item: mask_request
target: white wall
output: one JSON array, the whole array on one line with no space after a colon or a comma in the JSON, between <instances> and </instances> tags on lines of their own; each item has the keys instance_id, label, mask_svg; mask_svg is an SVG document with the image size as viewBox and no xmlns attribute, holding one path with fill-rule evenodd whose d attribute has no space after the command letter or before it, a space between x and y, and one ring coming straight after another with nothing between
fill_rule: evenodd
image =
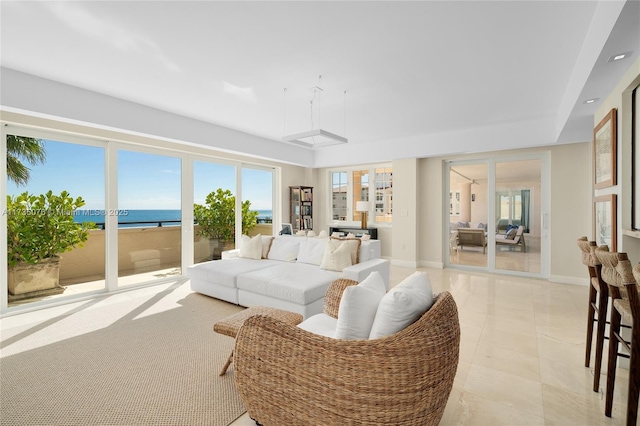
<instances>
[{"instance_id":1,"label":"white wall","mask_svg":"<svg viewBox=\"0 0 640 426\"><path fill-rule=\"evenodd\" d=\"M640 58L638 58L617 84L614 89L602 102L594 116L594 128L612 108L617 108L617 138L618 142L617 153L617 186L599 189L594 191L595 196L617 194L617 228L618 242L617 251L626 252L634 265L640 260L640 233L630 231L632 223L632 134L631 98L630 92L640 84Z\"/></svg>"},{"instance_id":2,"label":"white wall","mask_svg":"<svg viewBox=\"0 0 640 426\"><path fill-rule=\"evenodd\" d=\"M392 252L393 264L410 267L417 267L417 243L419 234L420 222L417 212L417 202L418 194L416 182L418 160L414 158L393 161L393 221Z\"/></svg>"}]
</instances>

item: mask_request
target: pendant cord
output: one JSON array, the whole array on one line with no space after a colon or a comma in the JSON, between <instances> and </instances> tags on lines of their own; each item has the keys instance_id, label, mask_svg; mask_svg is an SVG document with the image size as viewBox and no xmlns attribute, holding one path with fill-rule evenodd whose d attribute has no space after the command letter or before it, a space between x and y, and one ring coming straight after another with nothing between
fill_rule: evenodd
<instances>
[{"instance_id":1,"label":"pendant cord","mask_svg":"<svg viewBox=\"0 0 640 426\"><path fill-rule=\"evenodd\" d=\"M286 103L286 99L287 89L285 86L283 93L283 135L287 135L287 126Z\"/></svg>"},{"instance_id":2,"label":"pendant cord","mask_svg":"<svg viewBox=\"0 0 640 426\"><path fill-rule=\"evenodd\" d=\"M345 90L344 93L344 127L343 132L344 130L344 136L347 137L347 90Z\"/></svg>"}]
</instances>

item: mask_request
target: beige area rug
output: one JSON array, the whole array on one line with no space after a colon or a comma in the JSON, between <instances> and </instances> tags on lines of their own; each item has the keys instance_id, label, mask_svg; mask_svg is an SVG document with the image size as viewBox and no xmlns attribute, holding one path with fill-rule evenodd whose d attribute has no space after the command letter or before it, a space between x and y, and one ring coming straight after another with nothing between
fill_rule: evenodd
<instances>
[{"instance_id":1,"label":"beige area rug","mask_svg":"<svg viewBox=\"0 0 640 426\"><path fill-rule=\"evenodd\" d=\"M69 307L50 308L61 312L45 320L35 312L3 319L0 367L0 425L228 425L245 412L235 388L232 367L224 377L217 376L233 346L233 339L214 333L211 328L215 322L228 315L240 311L240 307L190 292L188 282L181 281L77 303ZM27 318L23 325L19 317ZM35 319L29 323L29 315Z\"/></svg>"}]
</instances>

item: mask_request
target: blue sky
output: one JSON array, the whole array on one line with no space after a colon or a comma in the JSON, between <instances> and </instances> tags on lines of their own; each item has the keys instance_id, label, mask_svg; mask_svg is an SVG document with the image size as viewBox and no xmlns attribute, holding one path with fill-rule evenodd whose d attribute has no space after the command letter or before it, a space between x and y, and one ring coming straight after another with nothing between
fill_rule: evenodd
<instances>
[{"instance_id":1,"label":"blue sky","mask_svg":"<svg viewBox=\"0 0 640 426\"><path fill-rule=\"evenodd\" d=\"M25 187L18 187L11 181L7 182L8 195L15 195L27 191L34 194L41 194L50 190L58 194L65 189L74 197L80 196L87 202L83 209L105 209L105 167L104 160L105 152L104 148L50 141L45 141L47 153L46 164L31 166L31 179ZM118 154L118 187L119 209L180 209L181 162L179 158L122 150ZM194 162L194 202L203 203L208 193L219 187L235 192L235 167L230 165L201 162ZM271 173L252 169L242 169L244 199L250 199L252 210L272 209L272 192Z\"/></svg>"}]
</instances>

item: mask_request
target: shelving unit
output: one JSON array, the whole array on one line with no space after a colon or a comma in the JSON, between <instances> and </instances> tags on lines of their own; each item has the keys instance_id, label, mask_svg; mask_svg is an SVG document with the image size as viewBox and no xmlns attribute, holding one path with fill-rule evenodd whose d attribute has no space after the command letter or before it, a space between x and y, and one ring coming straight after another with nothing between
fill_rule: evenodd
<instances>
[{"instance_id":1,"label":"shelving unit","mask_svg":"<svg viewBox=\"0 0 640 426\"><path fill-rule=\"evenodd\" d=\"M290 186L290 220L292 227L293 234L300 230L309 230L313 228L313 187L305 186Z\"/></svg>"}]
</instances>

